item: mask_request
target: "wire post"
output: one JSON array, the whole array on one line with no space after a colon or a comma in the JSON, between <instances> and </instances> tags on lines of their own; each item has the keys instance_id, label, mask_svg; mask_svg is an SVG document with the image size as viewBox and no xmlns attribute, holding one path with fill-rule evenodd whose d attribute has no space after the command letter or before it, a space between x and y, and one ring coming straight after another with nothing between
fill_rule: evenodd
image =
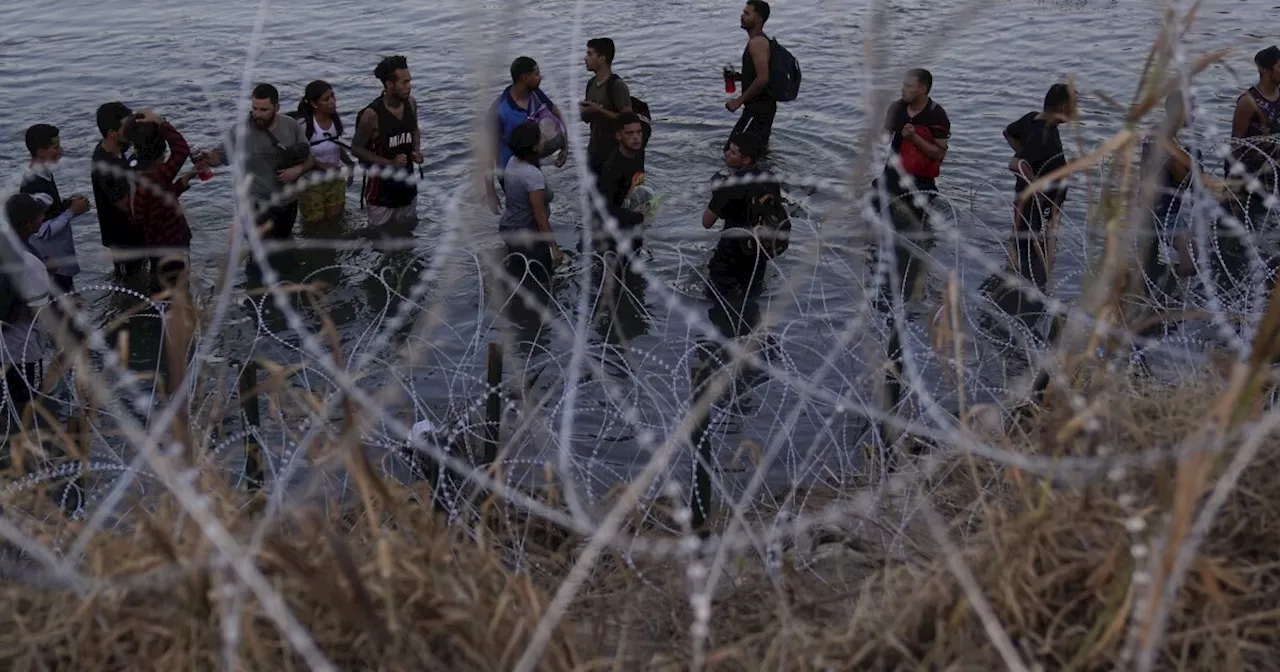
<instances>
[{"instance_id":1,"label":"wire post","mask_svg":"<svg viewBox=\"0 0 1280 672\"><path fill-rule=\"evenodd\" d=\"M264 474L261 459L261 448L258 442L256 431L260 425L260 417L259 398L257 390L259 365L254 359L247 359L243 364L239 378L239 394L244 420L244 446L245 458L243 473L247 489L252 492L261 489Z\"/></svg>"},{"instance_id":2,"label":"wire post","mask_svg":"<svg viewBox=\"0 0 1280 672\"><path fill-rule=\"evenodd\" d=\"M485 430L483 466L488 466L496 462L501 426L501 400L500 389L503 373L503 355L501 345L491 341L488 345L487 371L486 423Z\"/></svg>"}]
</instances>

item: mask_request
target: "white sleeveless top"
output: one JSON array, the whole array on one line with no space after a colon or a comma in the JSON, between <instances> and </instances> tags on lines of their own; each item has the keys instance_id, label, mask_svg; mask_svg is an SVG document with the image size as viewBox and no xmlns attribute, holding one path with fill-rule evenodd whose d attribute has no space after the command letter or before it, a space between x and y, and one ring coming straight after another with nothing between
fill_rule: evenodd
<instances>
[{"instance_id":1,"label":"white sleeveless top","mask_svg":"<svg viewBox=\"0 0 1280 672\"><path fill-rule=\"evenodd\" d=\"M327 128L322 128L319 122L313 119L314 133L307 139L312 143L311 152L315 159L331 166L341 166L341 159L340 146L333 142L319 142L328 138L336 138L337 136L333 125ZM300 127L305 133L306 119L299 120Z\"/></svg>"}]
</instances>

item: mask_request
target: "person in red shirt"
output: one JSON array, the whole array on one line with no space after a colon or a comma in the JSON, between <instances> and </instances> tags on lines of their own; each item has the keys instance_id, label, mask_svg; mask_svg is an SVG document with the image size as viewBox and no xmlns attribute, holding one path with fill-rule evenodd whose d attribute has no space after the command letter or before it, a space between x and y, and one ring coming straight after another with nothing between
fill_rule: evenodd
<instances>
[{"instance_id":1,"label":"person in red shirt","mask_svg":"<svg viewBox=\"0 0 1280 672\"><path fill-rule=\"evenodd\" d=\"M197 171L180 172L190 155L190 148L180 132L165 120L147 109L135 115L136 121L130 127L130 142L134 145L137 164L129 206L134 225L139 228L145 246L155 252L151 258L153 284L162 288L174 285L186 270L186 251L190 248L191 231L178 199L188 188ZM184 252L174 254L171 248L181 248Z\"/></svg>"}]
</instances>

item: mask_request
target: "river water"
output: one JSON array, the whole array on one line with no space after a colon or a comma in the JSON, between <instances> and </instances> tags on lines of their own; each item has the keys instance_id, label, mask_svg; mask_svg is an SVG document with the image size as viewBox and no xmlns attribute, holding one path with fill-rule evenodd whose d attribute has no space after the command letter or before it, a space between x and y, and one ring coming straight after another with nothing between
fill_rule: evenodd
<instances>
[{"instance_id":1,"label":"river water","mask_svg":"<svg viewBox=\"0 0 1280 672\"><path fill-rule=\"evenodd\" d=\"M510 59L526 54L540 61L546 92L568 112L585 82L581 58L586 37L608 34L619 44L615 69L652 108L657 127L647 156L648 182L667 199L647 235L649 283L634 290L640 307L620 316L632 372L606 381L588 374L577 388L573 449L583 473L629 474L650 450L645 429L662 439L686 407L688 352L707 326L700 277L717 234L697 226L711 175L721 168L720 145L736 119L724 109L720 64L739 60L744 41L736 3L689 0L618 2L565 0L361 3L308 0L274 3L261 15L258 3L232 0L201 4L141 0L120 6L52 0L9 13L0 40L0 98L9 102L0 121L0 170L15 175L25 162L21 131L37 121L58 124L67 156L55 170L63 193L89 192L89 158L97 138L93 115L99 103L116 100L164 113L195 146L211 146L233 121L245 78L275 83L290 108L310 79L332 82L347 123L380 90L371 70L383 54L407 54L421 111L426 181L411 249L379 251L357 208L358 191L348 192L348 215L340 231L301 231L297 237L315 246L284 257L279 270L286 279L326 281L322 307L335 322L348 359L368 355L362 385L371 392L398 385L412 394L390 410L404 422L434 416L479 395L485 343L501 337L476 269L495 245L495 219L468 195L458 205L456 265L429 288L422 305L440 305L440 323L421 337L398 336L379 353L370 347L442 245L449 206L470 169L470 140L477 114L501 91ZM963 239L996 259L1007 235L1009 184L1002 128L1025 112L1038 108L1047 86L1071 74L1082 92L1082 125L1063 136L1071 150L1093 147L1121 127L1122 117L1103 95L1128 103L1166 3L1152 0L1002 0L944 3L898 0L882 3L876 17L861 3L814 0L779 0L767 27L804 65L800 100L781 106L773 138L775 171L851 184L868 122L878 122L906 67L924 66L935 74L933 97L948 110L954 131L941 185ZM871 328L838 345L846 321L866 306L851 210L842 193L796 188L814 216L771 279L773 330L784 354L775 364L795 378L772 381L720 416L721 461L729 470L740 438L783 445L777 478L841 477L851 470L850 437L832 419L832 399L814 399L813 387L856 403L874 404L873 378L864 365L880 342ZM1272 39L1254 31L1277 11L1272 2L1205 1L1188 39L1189 53L1239 46L1227 65L1213 65L1197 81L1202 114L1195 133L1208 138L1224 137L1241 80L1253 81L1251 54ZM225 172L183 197L194 234L192 257L203 293L211 290L229 243L230 186ZM262 328L236 311L215 354L232 361L254 354L305 363L282 316L267 309ZM551 335L540 386L567 378L581 284L578 262L559 272L560 332ZM110 281L93 214L75 222L84 272L77 280L100 322L123 308L123 301L102 298ZM580 236L576 160L562 170L547 168L557 196L551 220L565 250ZM1070 204L1056 281L1066 288L1083 268L1083 187ZM314 365L294 378L299 386L326 389ZM564 397L550 406L545 434L555 439ZM984 271L954 252L966 284ZM609 331L588 320L593 353ZM149 368L145 334L133 364ZM409 364L396 357L410 345L420 352ZM835 365L821 379L814 376L828 358Z\"/></svg>"}]
</instances>

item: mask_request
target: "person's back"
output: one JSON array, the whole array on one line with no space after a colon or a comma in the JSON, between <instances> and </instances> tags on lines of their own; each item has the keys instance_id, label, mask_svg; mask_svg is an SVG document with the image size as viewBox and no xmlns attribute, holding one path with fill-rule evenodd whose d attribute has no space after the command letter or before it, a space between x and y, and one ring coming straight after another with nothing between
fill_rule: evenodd
<instances>
[{"instance_id":1,"label":"person's back","mask_svg":"<svg viewBox=\"0 0 1280 672\"><path fill-rule=\"evenodd\" d=\"M525 231L534 232L538 230L533 214L533 207L530 200L530 194L540 190L546 192L548 204L552 201L553 195L546 182L546 177L539 166L513 156L505 167L503 184L505 208L499 222L499 231L504 233Z\"/></svg>"}]
</instances>

